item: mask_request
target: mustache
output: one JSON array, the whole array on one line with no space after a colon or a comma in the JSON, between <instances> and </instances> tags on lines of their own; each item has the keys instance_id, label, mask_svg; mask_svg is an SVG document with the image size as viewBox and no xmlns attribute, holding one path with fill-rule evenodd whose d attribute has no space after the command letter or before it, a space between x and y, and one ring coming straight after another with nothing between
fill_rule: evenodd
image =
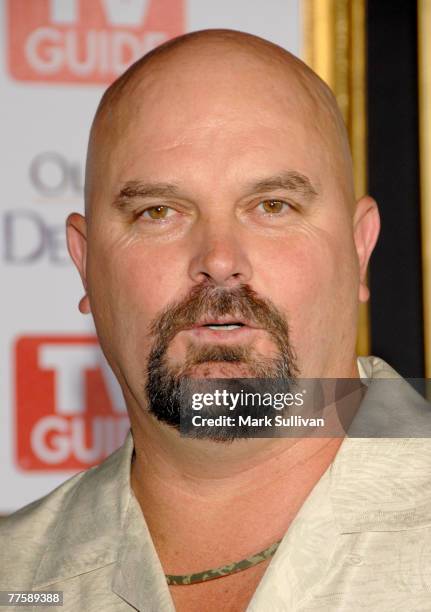
<instances>
[{"instance_id":1,"label":"mustache","mask_svg":"<svg viewBox=\"0 0 431 612\"><path fill-rule=\"evenodd\" d=\"M268 332L276 342L280 350L290 354L292 350L289 343L289 329L287 321L283 314L268 300L259 296L249 285L243 284L231 289L215 286L207 281L193 287L185 298L177 303L170 303L165 308L153 321L150 326L150 334L162 340L163 350L177 333L189 327L206 316L219 317L228 315L233 317L241 317L262 328Z\"/></svg>"}]
</instances>

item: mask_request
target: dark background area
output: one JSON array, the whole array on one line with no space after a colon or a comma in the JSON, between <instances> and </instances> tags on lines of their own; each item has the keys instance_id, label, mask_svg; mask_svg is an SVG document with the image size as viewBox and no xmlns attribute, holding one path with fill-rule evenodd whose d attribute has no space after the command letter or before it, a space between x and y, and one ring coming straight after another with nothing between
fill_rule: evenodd
<instances>
[{"instance_id":1,"label":"dark background area","mask_svg":"<svg viewBox=\"0 0 431 612\"><path fill-rule=\"evenodd\" d=\"M368 118L368 191L378 201L382 222L381 235L370 263L370 277L371 299L370 305L371 353L384 359L405 377L424 377L424 355L420 215L418 116L417 23L417 7L414 1L369 0L367 8Z\"/></svg>"}]
</instances>

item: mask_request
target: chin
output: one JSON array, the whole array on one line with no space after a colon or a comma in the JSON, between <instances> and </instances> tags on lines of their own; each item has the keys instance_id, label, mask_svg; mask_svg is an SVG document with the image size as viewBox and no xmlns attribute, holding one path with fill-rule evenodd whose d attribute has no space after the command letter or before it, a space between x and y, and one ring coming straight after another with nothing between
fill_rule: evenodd
<instances>
[{"instance_id":1,"label":"chin","mask_svg":"<svg viewBox=\"0 0 431 612\"><path fill-rule=\"evenodd\" d=\"M184 376L192 378L249 378L254 376L249 365L240 362L236 363L232 362L208 362L192 366L184 372Z\"/></svg>"}]
</instances>

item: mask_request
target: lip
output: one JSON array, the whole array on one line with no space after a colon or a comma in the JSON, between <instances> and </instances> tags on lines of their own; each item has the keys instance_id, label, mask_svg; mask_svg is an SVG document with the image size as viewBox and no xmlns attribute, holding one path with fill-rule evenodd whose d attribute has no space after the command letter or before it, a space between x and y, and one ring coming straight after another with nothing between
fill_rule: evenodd
<instances>
[{"instance_id":1,"label":"lip","mask_svg":"<svg viewBox=\"0 0 431 612\"><path fill-rule=\"evenodd\" d=\"M230 317L211 318L209 317L191 326L184 331L191 334L194 339L215 344L218 343L236 343L251 340L257 331L262 328L257 327L241 318L236 318ZM214 330L205 326L212 324L236 324L241 323L242 326L232 330Z\"/></svg>"},{"instance_id":2,"label":"lip","mask_svg":"<svg viewBox=\"0 0 431 612\"><path fill-rule=\"evenodd\" d=\"M213 324L223 325L234 324L242 324L242 326L252 329L258 329L255 325L247 320L241 317L227 316L222 317L207 317L196 323L192 325L186 329L195 329L207 326ZM231 330L226 333L229 333L238 330Z\"/></svg>"}]
</instances>

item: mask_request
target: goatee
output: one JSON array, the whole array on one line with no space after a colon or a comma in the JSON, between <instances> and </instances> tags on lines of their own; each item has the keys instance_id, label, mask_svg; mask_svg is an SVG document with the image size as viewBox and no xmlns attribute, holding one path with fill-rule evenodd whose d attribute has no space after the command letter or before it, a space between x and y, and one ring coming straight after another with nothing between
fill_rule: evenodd
<instances>
[{"instance_id":1,"label":"goatee","mask_svg":"<svg viewBox=\"0 0 431 612\"><path fill-rule=\"evenodd\" d=\"M247 285L241 285L233 289L228 289L206 284L194 286L187 298L176 304L170 304L151 324L151 334L154 339L148 363L146 391L149 412L162 422L180 431L182 416L185 410L190 411L190 405L186 403L193 389L193 382L197 378L191 374L193 369L202 364L220 363L220 372L226 371L225 378L226 385L234 385L236 379L278 379L293 382L298 374L298 370L294 353L289 341L288 325L283 315L266 299L260 297ZM241 344L233 345L208 344L201 346L189 345L184 363L179 366L170 366L167 362L167 352L170 342L178 332L189 327L207 315L215 318L227 315L245 319L256 324L270 335L277 348L276 357L267 357L259 354L250 346ZM228 441L245 435L244 429L231 428L199 428L198 437L222 441ZM200 413L202 417L210 415L215 417L214 410L202 409ZM224 413L221 407L219 414Z\"/></svg>"}]
</instances>

